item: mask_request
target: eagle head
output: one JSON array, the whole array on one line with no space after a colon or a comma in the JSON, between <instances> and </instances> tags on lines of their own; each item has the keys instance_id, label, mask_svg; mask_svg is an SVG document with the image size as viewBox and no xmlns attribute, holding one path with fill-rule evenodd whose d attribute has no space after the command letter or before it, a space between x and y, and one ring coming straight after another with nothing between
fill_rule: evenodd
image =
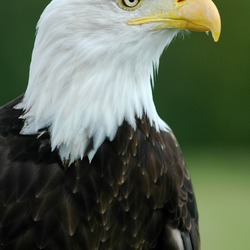
<instances>
[{"instance_id":1,"label":"eagle head","mask_svg":"<svg viewBox=\"0 0 250 250\"><path fill-rule=\"evenodd\" d=\"M52 150L57 149L62 159L71 162L86 156L91 160L104 140L113 140L119 126L125 121L136 130L136 119L146 115L150 122L157 130L168 130L166 123L161 120L156 111L152 96L152 87L154 75L154 70L158 68L159 59L164 49L173 39L180 30L210 31L215 41L219 38L221 25L219 13L211 0L52 0L42 14L37 26L37 33L31 62L28 86L23 101L16 107L23 109L25 113L22 117L25 121L21 134L37 134L42 129L48 129L51 139Z\"/></svg>"}]
</instances>

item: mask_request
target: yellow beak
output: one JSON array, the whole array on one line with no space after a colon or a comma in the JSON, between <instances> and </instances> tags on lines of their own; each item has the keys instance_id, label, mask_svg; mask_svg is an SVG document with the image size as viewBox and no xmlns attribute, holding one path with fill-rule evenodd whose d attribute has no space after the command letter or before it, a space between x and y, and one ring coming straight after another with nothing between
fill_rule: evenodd
<instances>
[{"instance_id":1,"label":"yellow beak","mask_svg":"<svg viewBox=\"0 0 250 250\"><path fill-rule=\"evenodd\" d=\"M170 12L165 13L163 9L157 13L139 18L133 19L128 22L129 25L140 25L155 22L160 23L157 29L177 28L181 29L185 29L195 31L211 31L213 37L215 42L219 40L221 29L221 22L219 13L214 3L210 0L175 0L172 7Z\"/></svg>"}]
</instances>

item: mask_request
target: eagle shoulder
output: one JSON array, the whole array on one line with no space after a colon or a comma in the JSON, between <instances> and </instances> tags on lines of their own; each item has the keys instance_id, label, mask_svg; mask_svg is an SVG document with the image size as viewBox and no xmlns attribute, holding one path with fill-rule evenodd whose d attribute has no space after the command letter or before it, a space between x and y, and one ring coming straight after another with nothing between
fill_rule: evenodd
<instances>
[{"instance_id":1,"label":"eagle shoulder","mask_svg":"<svg viewBox=\"0 0 250 250\"><path fill-rule=\"evenodd\" d=\"M136 119L137 129L132 128L126 121L119 128L113 141L105 140L90 163L87 156L65 168L56 150L51 152L50 137L46 129L34 135L19 135L24 122L20 118L22 111L13 108L22 99L20 98L0 108L0 246L4 249L78 249L82 247L87 249L180 249L179 244L186 250L199 250L198 217L195 199L190 178L179 147L175 138L171 132L157 131L150 123L146 116L141 119Z\"/></svg>"}]
</instances>

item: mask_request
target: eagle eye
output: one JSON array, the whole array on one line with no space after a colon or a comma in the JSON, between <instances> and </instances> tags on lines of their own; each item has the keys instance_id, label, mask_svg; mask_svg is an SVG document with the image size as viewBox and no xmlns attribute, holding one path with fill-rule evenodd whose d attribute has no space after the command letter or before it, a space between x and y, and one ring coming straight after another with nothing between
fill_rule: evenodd
<instances>
[{"instance_id":1,"label":"eagle eye","mask_svg":"<svg viewBox=\"0 0 250 250\"><path fill-rule=\"evenodd\" d=\"M127 10L132 10L138 7L139 7L141 0L119 0L119 2L122 8L126 9Z\"/></svg>"}]
</instances>

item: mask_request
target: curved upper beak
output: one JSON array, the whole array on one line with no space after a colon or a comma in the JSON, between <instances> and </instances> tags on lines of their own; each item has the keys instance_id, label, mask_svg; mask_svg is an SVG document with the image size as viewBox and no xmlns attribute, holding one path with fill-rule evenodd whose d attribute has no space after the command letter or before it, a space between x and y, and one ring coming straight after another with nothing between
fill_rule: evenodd
<instances>
[{"instance_id":1,"label":"curved upper beak","mask_svg":"<svg viewBox=\"0 0 250 250\"><path fill-rule=\"evenodd\" d=\"M130 20L127 24L134 25L139 25L154 22L160 23L157 29L175 28L184 29L195 31L211 31L214 41L218 41L220 36L221 28L221 22L219 13L214 3L210 0L174 0L170 10L155 11L152 13L143 17Z\"/></svg>"}]
</instances>

